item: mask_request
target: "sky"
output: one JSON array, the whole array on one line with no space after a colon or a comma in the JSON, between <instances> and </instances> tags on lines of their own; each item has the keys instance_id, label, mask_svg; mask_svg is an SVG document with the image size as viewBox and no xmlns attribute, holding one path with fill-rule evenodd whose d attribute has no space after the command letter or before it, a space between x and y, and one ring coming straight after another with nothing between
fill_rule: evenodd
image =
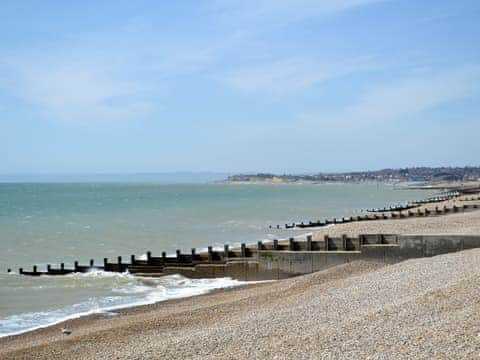
<instances>
[{"instance_id":1,"label":"sky","mask_svg":"<svg viewBox=\"0 0 480 360\"><path fill-rule=\"evenodd\" d=\"M390 167L480 165L480 1L323 0L191 1L41 1L3 0L0 4L0 174L57 174L146 173L188 171L301 173L364 170Z\"/></svg>"}]
</instances>

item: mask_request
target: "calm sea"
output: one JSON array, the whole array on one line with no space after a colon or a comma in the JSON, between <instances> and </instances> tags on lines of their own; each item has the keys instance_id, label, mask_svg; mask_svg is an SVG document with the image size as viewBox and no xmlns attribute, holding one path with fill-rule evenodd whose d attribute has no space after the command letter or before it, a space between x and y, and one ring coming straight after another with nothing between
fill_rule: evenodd
<instances>
[{"instance_id":1,"label":"calm sea","mask_svg":"<svg viewBox=\"0 0 480 360\"><path fill-rule=\"evenodd\" d=\"M116 274L97 272L59 277L44 276L35 278L6 273L8 267L16 271L20 266L29 270L34 263L42 270L48 264L65 263L70 266L76 260L86 264L91 257L100 265L104 257L115 258L120 254L127 260L131 254L142 255L149 249L155 256L164 251L172 254L177 248L189 252L191 247L204 248L209 245L221 247L225 244L254 243L259 240L291 236L292 232L270 230L269 226L288 222L349 216L366 208L381 207L430 196L433 192L416 190L396 190L389 184L255 184L244 185L222 184L90 183L63 183L51 184L40 183L36 184L0 184L0 336L24 331L90 313L102 312L107 316L114 316L113 309L203 293L215 288L242 284L237 281L226 279L192 280L177 276L155 279L134 277L128 274Z\"/></svg>"}]
</instances>

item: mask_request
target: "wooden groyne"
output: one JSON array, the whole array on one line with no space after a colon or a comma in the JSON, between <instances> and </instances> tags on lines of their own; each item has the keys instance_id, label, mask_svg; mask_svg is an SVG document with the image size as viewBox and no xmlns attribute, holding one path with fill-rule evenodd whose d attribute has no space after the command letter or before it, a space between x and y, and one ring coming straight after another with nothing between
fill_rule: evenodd
<instances>
[{"instance_id":1,"label":"wooden groyne","mask_svg":"<svg viewBox=\"0 0 480 360\"><path fill-rule=\"evenodd\" d=\"M404 218L417 217L436 216L475 210L479 208L477 204L464 204L460 206L455 205L451 206L437 206L431 210L426 208L422 209L418 206L413 206L406 209L408 210L403 209L398 211L391 211L388 213L383 212L379 213L360 215L340 218L326 219L323 221L318 220L305 222L286 224L284 225L284 229L291 229L298 228L302 229L307 228L311 228L324 227L328 225L362 221L379 220L404 219ZM276 225L275 227L269 226L270 229L281 229L280 225ZM416 209L415 212L411 210Z\"/></svg>"},{"instance_id":2,"label":"wooden groyne","mask_svg":"<svg viewBox=\"0 0 480 360\"><path fill-rule=\"evenodd\" d=\"M293 238L283 241L276 240L249 245L243 244L238 248L231 249L227 244L222 251L210 248L204 253L197 253L194 248L188 255L177 250L175 256L168 256L164 253L157 257L148 252L146 259L140 260L132 255L129 263L123 262L119 256L114 263L104 259L103 266L97 266L91 261L89 265L79 265L77 261L72 269L66 269L63 265L58 268L47 267L46 271L39 271L37 266L33 266L33 271L20 270L20 274L33 276L48 275L62 275L78 272L86 272L98 269L113 272L125 272L145 276L159 276L177 274L192 278L209 278L228 277L244 281L273 280L319 271L334 266L358 260L388 263L393 263L412 258L424 257L473 248L480 247L480 236L441 235L419 236L409 236L390 234L364 234L354 237L345 236L336 237L325 236L321 239L314 241L312 235L308 235L305 240L297 240Z\"/></svg>"},{"instance_id":3,"label":"wooden groyne","mask_svg":"<svg viewBox=\"0 0 480 360\"><path fill-rule=\"evenodd\" d=\"M199 252L194 247L187 254L177 249L174 255L167 255L166 251L154 256L150 250L141 258L131 255L129 261L125 261L120 255L113 260L103 258L103 263L97 265L92 258L88 264L81 264L77 261L68 269L63 262L57 266L47 265L45 269L39 269L37 265L33 265L32 270L19 269L19 274L33 276L48 275L52 276L89 272L93 270L100 270L110 272L126 272L146 276L160 276L172 274L181 274L188 277L195 278L229 277L241 280L257 280L274 279L308 273L307 269L317 271L335 264L361 259L406 259L411 257L430 256L441 251L452 251L472 247L480 247L480 237L461 237L457 240L450 237L439 237L422 240L421 246L410 237L386 234L364 234L353 238L345 235L338 237L325 236L323 239L314 241L311 235L307 235L305 240L298 240L292 237L287 240L273 240L250 245L243 243L238 247L232 247L227 244L221 249L209 246L206 251ZM376 214L377 213L338 219L286 225L286 228L307 228L361 221L396 219L415 217L438 216L474 210L480 208L477 203L470 204L466 202L480 200L479 196L460 199L465 202L460 206L455 204L412 210ZM426 250L436 246L437 250L430 252ZM305 269L299 272L297 268ZM435 241L441 245L435 245Z\"/></svg>"}]
</instances>

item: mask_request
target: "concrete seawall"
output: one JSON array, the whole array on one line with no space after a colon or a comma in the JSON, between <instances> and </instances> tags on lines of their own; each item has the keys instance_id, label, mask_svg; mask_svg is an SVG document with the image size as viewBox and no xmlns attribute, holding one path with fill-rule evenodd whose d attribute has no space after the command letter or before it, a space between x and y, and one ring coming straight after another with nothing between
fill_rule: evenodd
<instances>
[{"instance_id":1,"label":"concrete seawall","mask_svg":"<svg viewBox=\"0 0 480 360\"><path fill-rule=\"evenodd\" d=\"M191 267L167 266L162 270L163 274L181 274L188 277L195 278L229 277L243 281L276 280L306 274L326 269L335 266L359 260L391 264L414 258L428 257L453 252L480 247L480 236L444 235L400 235L369 234L361 235L357 238L332 238L326 237L323 242L304 241L295 241L291 239L288 245L281 245L273 243L259 243L255 249L250 249L249 257L227 258L223 264L199 264Z\"/></svg>"},{"instance_id":2,"label":"concrete seawall","mask_svg":"<svg viewBox=\"0 0 480 360\"><path fill-rule=\"evenodd\" d=\"M95 266L92 259L88 266L82 266L75 261L73 269L66 269L63 262L58 269L47 265L46 272L39 271L35 264L32 271L19 270L20 274L33 276L48 275L62 275L75 272L87 272L93 269L115 272L128 272L143 276L161 276L175 274L180 274L190 278L211 278L228 277L244 281L275 280L311 273L358 260L391 264L414 258L427 257L474 248L480 247L480 235L405 235L383 234L363 234L356 237L343 236L339 237L331 237L326 235L322 238L314 241L311 235L307 235L306 240L296 240L292 238L286 241L259 242L255 245L242 244L240 248L230 248L226 244L222 252L209 247L207 253L198 253L193 248L190 254L184 254L178 249L175 256L168 256L164 251L159 258L153 256L147 251L147 258L141 260L132 255L129 263L123 262L121 257L116 258L116 262L110 262L105 258L102 266Z\"/></svg>"}]
</instances>

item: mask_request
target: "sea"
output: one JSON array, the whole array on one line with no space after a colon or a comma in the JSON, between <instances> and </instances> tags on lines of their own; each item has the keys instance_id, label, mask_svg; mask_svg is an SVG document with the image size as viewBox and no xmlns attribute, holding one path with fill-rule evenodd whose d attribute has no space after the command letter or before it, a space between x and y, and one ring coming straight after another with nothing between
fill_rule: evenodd
<instances>
[{"instance_id":1,"label":"sea","mask_svg":"<svg viewBox=\"0 0 480 360\"><path fill-rule=\"evenodd\" d=\"M340 184L256 184L128 182L31 183L0 183L0 337L24 332L58 323L65 320L96 313L114 317L117 309L206 293L214 289L243 285L243 282L227 278L213 279L190 279L177 275L158 278L137 277L127 273L111 273L100 271L62 276L49 276L33 277L18 275L18 267L29 271L35 263L41 271L49 264L56 267L62 262L69 268L76 259L83 265L93 258L96 264L102 264L104 256L114 261L119 255L128 261L131 254L141 257L150 251L158 257L163 250L172 255L177 248L188 253L193 246L200 251L208 246L223 248L224 244L234 245L305 235L306 230L276 230L275 225L280 224L362 214L365 209L405 203L409 200L418 200L431 196L435 192L428 190L408 190L383 183Z\"/></svg>"}]
</instances>

